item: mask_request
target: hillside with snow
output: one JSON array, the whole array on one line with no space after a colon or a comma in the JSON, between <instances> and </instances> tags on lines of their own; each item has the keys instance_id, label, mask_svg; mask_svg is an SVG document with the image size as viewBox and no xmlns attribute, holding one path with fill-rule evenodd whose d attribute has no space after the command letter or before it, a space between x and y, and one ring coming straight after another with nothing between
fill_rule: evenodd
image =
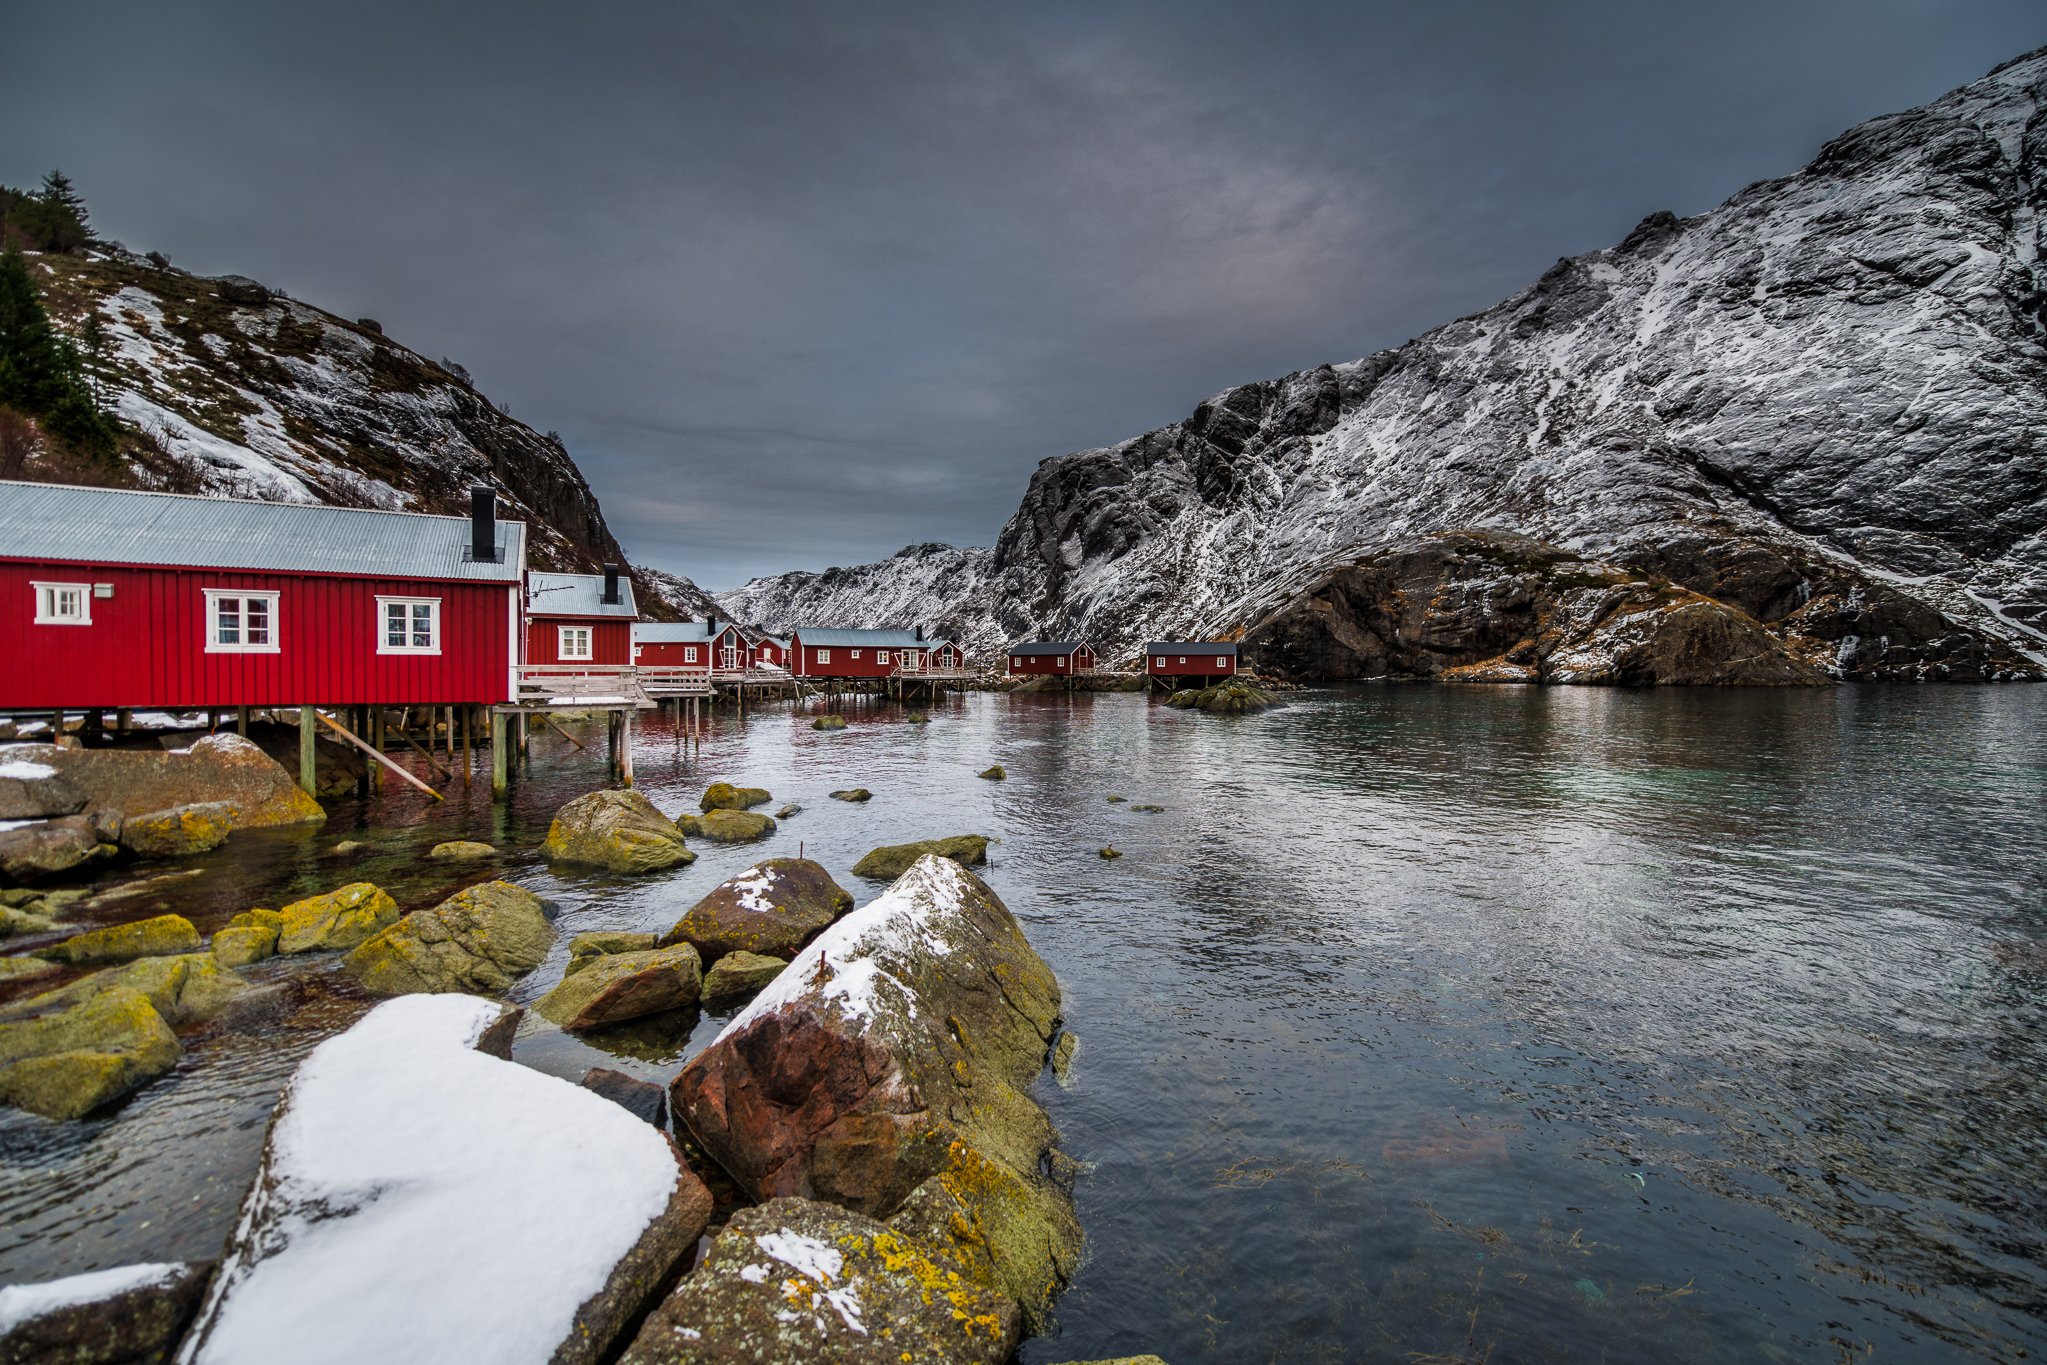
<instances>
[{"instance_id":1,"label":"hillside with snow","mask_svg":"<svg viewBox=\"0 0 2047 1365\"><path fill-rule=\"evenodd\" d=\"M2039 677L2047 649L2047 266L2041 258L2047 206L2047 49L1918 109L1872 120L1829 142L1803 171L1750 187L1692 219L1652 215L1615 247L1562 261L1520 294L1392 350L1222 392L1181 421L1123 443L1045 460L991 552L917 549L871 566L758 580L723 598L741 616L787 623L832 608L834 623L953 622L983 649L1014 638L1085 636L1116 653L1151 637L1241 636L1266 664L1313 677L1446 673L1584 681ZM932 572L949 555L981 572Z\"/></svg>"},{"instance_id":2,"label":"hillside with snow","mask_svg":"<svg viewBox=\"0 0 2047 1365\"><path fill-rule=\"evenodd\" d=\"M84 481L258 499L466 515L470 487L491 484L503 499L502 515L527 521L535 567L593 572L602 562L630 562L605 522L598 500L560 440L534 431L492 404L454 363L431 361L384 336L372 319L349 321L240 277L202 278L110 247L81 255L47 254L31 257L33 274L53 316L74 336L84 335L86 315L97 312L107 341L98 369L107 406L138 432L112 466L68 471ZM713 610L710 600L685 578L635 570L641 603L655 616L696 616Z\"/></svg>"}]
</instances>

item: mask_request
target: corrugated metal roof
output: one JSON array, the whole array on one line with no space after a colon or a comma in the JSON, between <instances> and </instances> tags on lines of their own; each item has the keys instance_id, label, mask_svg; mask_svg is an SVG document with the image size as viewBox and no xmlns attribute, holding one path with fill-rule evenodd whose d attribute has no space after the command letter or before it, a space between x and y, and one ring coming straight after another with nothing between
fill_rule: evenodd
<instances>
[{"instance_id":1,"label":"corrugated metal roof","mask_svg":"<svg viewBox=\"0 0 2047 1365\"><path fill-rule=\"evenodd\" d=\"M855 647L870 646L882 648L906 647L911 648L934 646L950 642L942 638L920 639L914 632L901 630L831 629L799 627L792 634L809 647Z\"/></svg>"},{"instance_id":2,"label":"corrugated metal roof","mask_svg":"<svg viewBox=\"0 0 2047 1365\"><path fill-rule=\"evenodd\" d=\"M573 574L534 571L527 576L528 614L536 616L616 617L634 618L638 615L630 579L622 572L619 579L619 604L602 603L603 575Z\"/></svg>"},{"instance_id":3,"label":"corrugated metal roof","mask_svg":"<svg viewBox=\"0 0 2047 1365\"><path fill-rule=\"evenodd\" d=\"M470 521L459 517L172 494L0 481L0 557L84 562L457 580L516 581L525 561L525 524L500 520L497 525L498 564L470 559Z\"/></svg>"},{"instance_id":4,"label":"corrugated metal roof","mask_svg":"<svg viewBox=\"0 0 2047 1365\"><path fill-rule=\"evenodd\" d=\"M713 637L712 629L704 621L686 621L677 623L639 622L633 626L633 640L638 643L704 643ZM732 621L720 621L716 627L716 633L721 635L728 630L738 630Z\"/></svg>"},{"instance_id":5,"label":"corrugated metal roof","mask_svg":"<svg viewBox=\"0 0 2047 1365\"><path fill-rule=\"evenodd\" d=\"M1238 652L1236 643L1208 641L1198 642L1150 642L1145 647L1147 653L1176 653L1233 656Z\"/></svg>"},{"instance_id":6,"label":"corrugated metal roof","mask_svg":"<svg viewBox=\"0 0 2047 1365\"><path fill-rule=\"evenodd\" d=\"M1012 655L1024 657L1057 655L1062 656L1069 655L1082 648L1086 647L1084 642L1072 641L1060 641L1058 642L1030 642L1011 645L1006 652Z\"/></svg>"}]
</instances>

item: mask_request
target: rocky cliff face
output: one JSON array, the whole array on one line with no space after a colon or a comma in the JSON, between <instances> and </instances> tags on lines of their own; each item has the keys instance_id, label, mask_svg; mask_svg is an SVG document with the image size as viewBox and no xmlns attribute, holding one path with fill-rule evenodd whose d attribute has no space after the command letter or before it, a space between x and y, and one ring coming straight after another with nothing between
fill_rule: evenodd
<instances>
[{"instance_id":1,"label":"rocky cliff face","mask_svg":"<svg viewBox=\"0 0 2047 1365\"><path fill-rule=\"evenodd\" d=\"M108 341L101 371L108 405L141 433L112 468L68 471L71 476L132 486L275 500L467 515L469 487L484 483L499 489L502 515L527 521L535 567L593 572L602 562L627 562L590 488L561 443L516 421L478 392L458 366L428 360L385 337L374 320L350 322L237 277L200 278L114 250L85 256L44 255L33 259L38 281L53 315L76 337L88 313L98 312ZM656 617L704 614L712 605L686 578L635 571L643 611Z\"/></svg>"},{"instance_id":2,"label":"rocky cliff face","mask_svg":"<svg viewBox=\"0 0 2047 1365\"><path fill-rule=\"evenodd\" d=\"M832 568L820 573L798 572L754 580L717 598L731 617L779 633L800 625L899 627L923 626L932 631L954 634L970 629L976 621L958 607L985 585L992 552L984 548L966 549L931 543L906 547L886 561L852 568Z\"/></svg>"},{"instance_id":3,"label":"rocky cliff face","mask_svg":"<svg viewBox=\"0 0 2047 1365\"><path fill-rule=\"evenodd\" d=\"M939 580L909 614L960 619L975 643L1075 634L1127 651L1149 636L1246 635L1254 658L1323 677L1440 672L1515 652L1550 660L1551 606L1503 618L1494 591L1584 609L1579 576L1596 572L1708 603L1740 626L1665 681L1716 679L1763 636L1784 660L1840 678L2016 678L2047 673L2047 281L2042 224L2047 202L2047 49L1914 111L1875 119L1834 140L1800 173L1754 185L1697 218L1649 217L1614 248L1563 261L1514 298L1385 353L1225 391L1177 423L1113 447L1046 460L994 548L983 580ZM1470 591L1485 557L1427 542L1449 532L1535 541L1537 550L1484 594ZM1569 627L1595 654L1627 653L1636 612ZM771 617L805 590L795 576L748 585L749 611ZM853 571L879 601L910 581L900 558ZM1441 627L1454 617L1473 644L1444 650Z\"/></svg>"}]
</instances>

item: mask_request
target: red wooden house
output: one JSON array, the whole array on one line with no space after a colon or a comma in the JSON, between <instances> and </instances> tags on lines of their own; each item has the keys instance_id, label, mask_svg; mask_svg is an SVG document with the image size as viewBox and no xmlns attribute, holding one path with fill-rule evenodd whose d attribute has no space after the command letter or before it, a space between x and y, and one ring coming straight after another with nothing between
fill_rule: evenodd
<instances>
[{"instance_id":1,"label":"red wooden house","mask_svg":"<svg viewBox=\"0 0 2047 1365\"><path fill-rule=\"evenodd\" d=\"M713 619L675 623L637 622L632 628L634 662L641 667L733 672L749 666L749 647L742 633L731 623Z\"/></svg>"},{"instance_id":2,"label":"red wooden house","mask_svg":"<svg viewBox=\"0 0 2047 1365\"><path fill-rule=\"evenodd\" d=\"M632 663L633 627L638 615L630 580L623 577L617 564L606 564L602 575L575 574L533 571L526 576L525 664L535 665L622 667Z\"/></svg>"},{"instance_id":3,"label":"red wooden house","mask_svg":"<svg viewBox=\"0 0 2047 1365\"><path fill-rule=\"evenodd\" d=\"M752 642L750 648L751 665L756 668L788 669L789 665L789 640L764 634Z\"/></svg>"},{"instance_id":4,"label":"red wooden house","mask_svg":"<svg viewBox=\"0 0 2047 1365\"><path fill-rule=\"evenodd\" d=\"M1146 645L1146 671L1148 677L1174 681L1184 678L1215 678L1233 676L1238 670L1238 646L1233 642L1153 642Z\"/></svg>"},{"instance_id":5,"label":"red wooden house","mask_svg":"<svg viewBox=\"0 0 2047 1365\"><path fill-rule=\"evenodd\" d=\"M481 704L507 701L515 689L525 526L496 520L494 494L476 489L471 518L0 481L0 711L374 704Z\"/></svg>"},{"instance_id":6,"label":"red wooden house","mask_svg":"<svg viewBox=\"0 0 2047 1365\"><path fill-rule=\"evenodd\" d=\"M1061 642L1029 642L1012 645L1008 651L1007 673L1011 676L1079 676L1093 671L1096 666L1096 652L1084 642L1065 641Z\"/></svg>"},{"instance_id":7,"label":"red wooden house","mask_svg":"<svg viewBox=\"0 0 2047 1365\"><path fill-rule=\"evenodd\" d=\"M943 639L925 640L923 630L844 630L800 627L791 633L789 648L792 674L803 677L883 680L901 671L916 672L928 669L953 669L961 666L965 655L956 643Z\"/></svg>"}]
</instances>

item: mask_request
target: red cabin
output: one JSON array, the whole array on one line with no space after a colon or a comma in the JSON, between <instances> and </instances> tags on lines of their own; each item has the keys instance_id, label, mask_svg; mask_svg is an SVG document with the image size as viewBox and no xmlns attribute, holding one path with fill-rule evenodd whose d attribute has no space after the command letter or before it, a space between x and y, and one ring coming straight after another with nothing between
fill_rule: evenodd
<instances>
[{"instance_id":1,"label":"red cabin","mask_svg":"<svg viewBox=\"0 0 2047 1365\"><path fill-rule=\"evenodd\" d=\"M1096 652L1085 642L1035 642L1012 645L1008 651L1007 673L1011 676L1079 676L1092 673L1096 666Z\"/></svg>"},{"instance_id":2,"label":"red cabin","mask_svg":"<svg viewBox=\"0 0 2047 1365\"><path fill-rule=\"evenodd\" d=\"M532 665L623 667L632 663L633 628L638 616L630 580L622 576L617 565L607 565L602 575L574 574L535 571L527 575L525 663Z\"/></svg>"},{"instance_id":3,"label":"red cabin","mask_svg":"<svg viewBox=\"0 0 2047 1365\"><path fill-rule=\"evenodd\" d=\"M882 679L896 675L899 671L915 673L935 669L957 669L963 665L964 653L955 643L942 639L926 640L922 630L845 630L798 628L790 637L791 672L796 676L825 678Z\"/></svg>"},{"instance_id":4,"label":"red cabin","mask_svg":"<svg viewBox=\"0 0 2047 1365\"><path fill-rule=\"evenodd\" d=\"M758 668L774 668L786 670L789 666L789 641L785 639L764 635L751 644L751 666Z\"/></svg>"},{"instance_id":5,"label":"red cabin","mask_svg":"<svg viewBox=\"0 0 2047 1365\"><path fill-rule=\"evenodd\" d=\"M526 539L523 523L497 521L493 494L479 488L471 518L0 481L0 711L255 706L501 703L513 696Z\"/></svg>"},{"instance_id":6,"label":"red cabin","mask_svg":"<svg viewBox=\"0 0 2047 1365\"><path fill-rule=\"evenodd\" d=\"M743 635L733 624L714 619L674 623L638 622L632 628L634 662L641 667L730 672L742 671L749 666L749 648Z\"/></svg>"},{"instance_id":7,"label":"red cabin","mask_svg":"<svg viewBox=\"0 0 2047 1365\"><path fill-rule=\"evenodd\" d=\"M1182 678L1215 678L1233 676L1238 670L1238 645L1226 642L1155 642L1145 645L1147 677L1176 681Z\"/></svg>"}]
</instances>

